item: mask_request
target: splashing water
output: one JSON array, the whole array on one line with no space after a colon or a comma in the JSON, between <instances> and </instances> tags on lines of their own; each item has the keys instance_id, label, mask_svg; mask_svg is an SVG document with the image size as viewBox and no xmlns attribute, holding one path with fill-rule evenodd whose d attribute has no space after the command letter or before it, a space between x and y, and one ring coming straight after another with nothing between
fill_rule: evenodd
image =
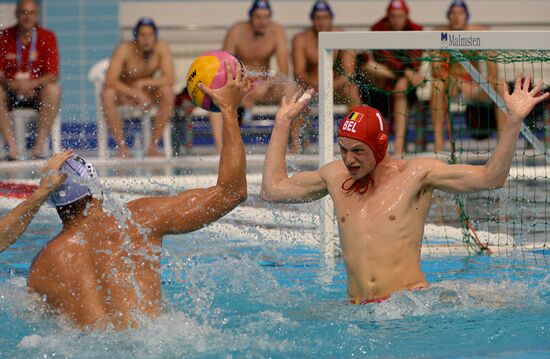
<instances>
[{"instance_id":1,"label":"splashing water","mask_svg":"<svg viewBox=\"0 0 550 359\"><path fill-rule=\"evenodd\" d=\"M315 356L348 357L361 354L375 357L394 356L460 356L515 352L527 349L547 353L549 334L546 314L550 306L550 275L539 267L516 268L506 260L484 257L459 257L429 258L422 263L432 285L428 290L397 293L381 304L347 305L343 264L338 262L337 275L327 284L319 284L321 255L316 248L293 245L285 249L264 243L252 243L234 238L204 238L202 230L188 236L171 236L166 238L162 256L163 312L159 318L142 318L138 328L124 331L78 331L61 318L53 316L35 296L28 294L24 269L15 274L2 274L0 286L0 318L10 325L4 336L2 352L11 357L42 357L61 356L85 358L112 356L123 358L230 356ZM18 244L19 248L37 247L36 238L26 237Z\"/></svg>"}]
</instances>

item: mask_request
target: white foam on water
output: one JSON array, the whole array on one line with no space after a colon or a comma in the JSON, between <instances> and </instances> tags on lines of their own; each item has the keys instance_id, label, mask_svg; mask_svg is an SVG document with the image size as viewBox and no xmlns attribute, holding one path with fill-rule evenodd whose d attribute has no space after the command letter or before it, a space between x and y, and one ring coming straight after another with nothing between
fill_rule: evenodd
<instances>
[{"instance_id":1,"label":"white foam on water","mask_svg":"<svg viewBox=\"0 0 550 359\"><path fill-rule=\"evenodd\" d=\"M474 281L458 280L452 280L434 283L428 289L416 291L404 291L394 294L387 300L372 306L372 318L379 320L398 319L414 316L430 315L450 312L476 310L492 310L506 308L520 308L532 305L542 304L541 298L533 294L527 283L507 280L498 281L478 279Z\"/></svg>"},{"instance_id":2,"label":"white foam on water","mask_svg":"<svg viewBox=\"0 0 550 359\"><path fill-rule=\"evenodd\" d=\"M262 312L255 314L253 318L247 318L247 324L236 330L230 327L224 328L216 328L209 324L180 311L170 311L155 319L144 320L139 328L122 331L93 331L81 332L77 330L51 330L43 334L33 334L23 337L17 347L32 356L39 354L54 354L62 356L85 358L107 357L128 358L157 358L210 355L215 356L246 350L251 353L265 351L277 352L287 350L298 350L288 339L275 339L265 333L269 326L280 325L294 325L277 312Z\"/></svg>"}]
</instances>

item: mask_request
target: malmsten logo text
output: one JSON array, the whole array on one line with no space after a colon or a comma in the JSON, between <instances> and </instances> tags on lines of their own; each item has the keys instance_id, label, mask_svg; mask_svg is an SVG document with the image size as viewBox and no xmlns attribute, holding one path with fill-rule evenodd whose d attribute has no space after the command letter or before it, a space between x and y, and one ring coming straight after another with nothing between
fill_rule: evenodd
<instances>
[{"instance_id":1,"label":"malmsten logo text","mask_svg":"<svg viewBox=\"0 0 550 359\"><path fill-rule=\"evenodd\" d=\"M471 35L465 35L449 33L445 32L441 32L441 48L458 47L477 47L477 48L481 47L481 40L479 36Z\"/></svg>"}]
</instances>

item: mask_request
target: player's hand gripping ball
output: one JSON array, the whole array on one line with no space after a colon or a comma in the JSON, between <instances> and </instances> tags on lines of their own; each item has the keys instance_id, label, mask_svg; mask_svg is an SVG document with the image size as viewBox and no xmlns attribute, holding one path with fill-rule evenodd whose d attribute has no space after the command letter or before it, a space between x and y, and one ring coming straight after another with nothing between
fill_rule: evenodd
<instances>
[{"instance_id":1,"label":"player's hand gripping ball","mask_svg":"<svg viewBox=\"0 0 550 359\"><path fill-rule=\"evenodd\" d=\"M203 83L206 86L212 89L217 89L222 87L226 84L227 76L225 66L225 61L228 60L230 64L232 73L236 75L237 66L243 67L239 60L229 52L223 51L209 51L196 58L189 68L187 75L187 84L188 92L193 102L198 106L210 112L220 112L220 110L214 103L209 96L202 91L198 86L199 83Z\"/></svg>"}]
</instances>

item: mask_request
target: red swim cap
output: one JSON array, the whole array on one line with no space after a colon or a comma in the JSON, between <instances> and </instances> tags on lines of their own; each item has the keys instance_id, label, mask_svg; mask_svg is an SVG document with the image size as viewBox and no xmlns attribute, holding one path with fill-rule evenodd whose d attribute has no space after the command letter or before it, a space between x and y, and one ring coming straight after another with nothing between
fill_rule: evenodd
<instances>
[{"instance_id":1,"label":"red swim cap","mask_svg":"<svg viewBox=\"0 0 550 359\"><path fill-rule=\"evenodd\" d=\"M391 10L404 10L408 15L409 13L409 8L405 0L390 0L390 2L387 9L387 13L388 15Z\"/></svg>"},{"instance_id":2,"label":"red swim cap","mask_svg":"<svg viewBox=\"0 0 550 359\"><path fill-rule=\"evenodd\" d=\"M388 140L387 132L388 128L384 119L380 112L376 109L369 106L364 105L354 107L342 121L339 126L338 131L338 137L345 137L355 139L365 143L370 147L373 152L377 165L383 160L387 152Z\"/></svg>"}]
</instances>

